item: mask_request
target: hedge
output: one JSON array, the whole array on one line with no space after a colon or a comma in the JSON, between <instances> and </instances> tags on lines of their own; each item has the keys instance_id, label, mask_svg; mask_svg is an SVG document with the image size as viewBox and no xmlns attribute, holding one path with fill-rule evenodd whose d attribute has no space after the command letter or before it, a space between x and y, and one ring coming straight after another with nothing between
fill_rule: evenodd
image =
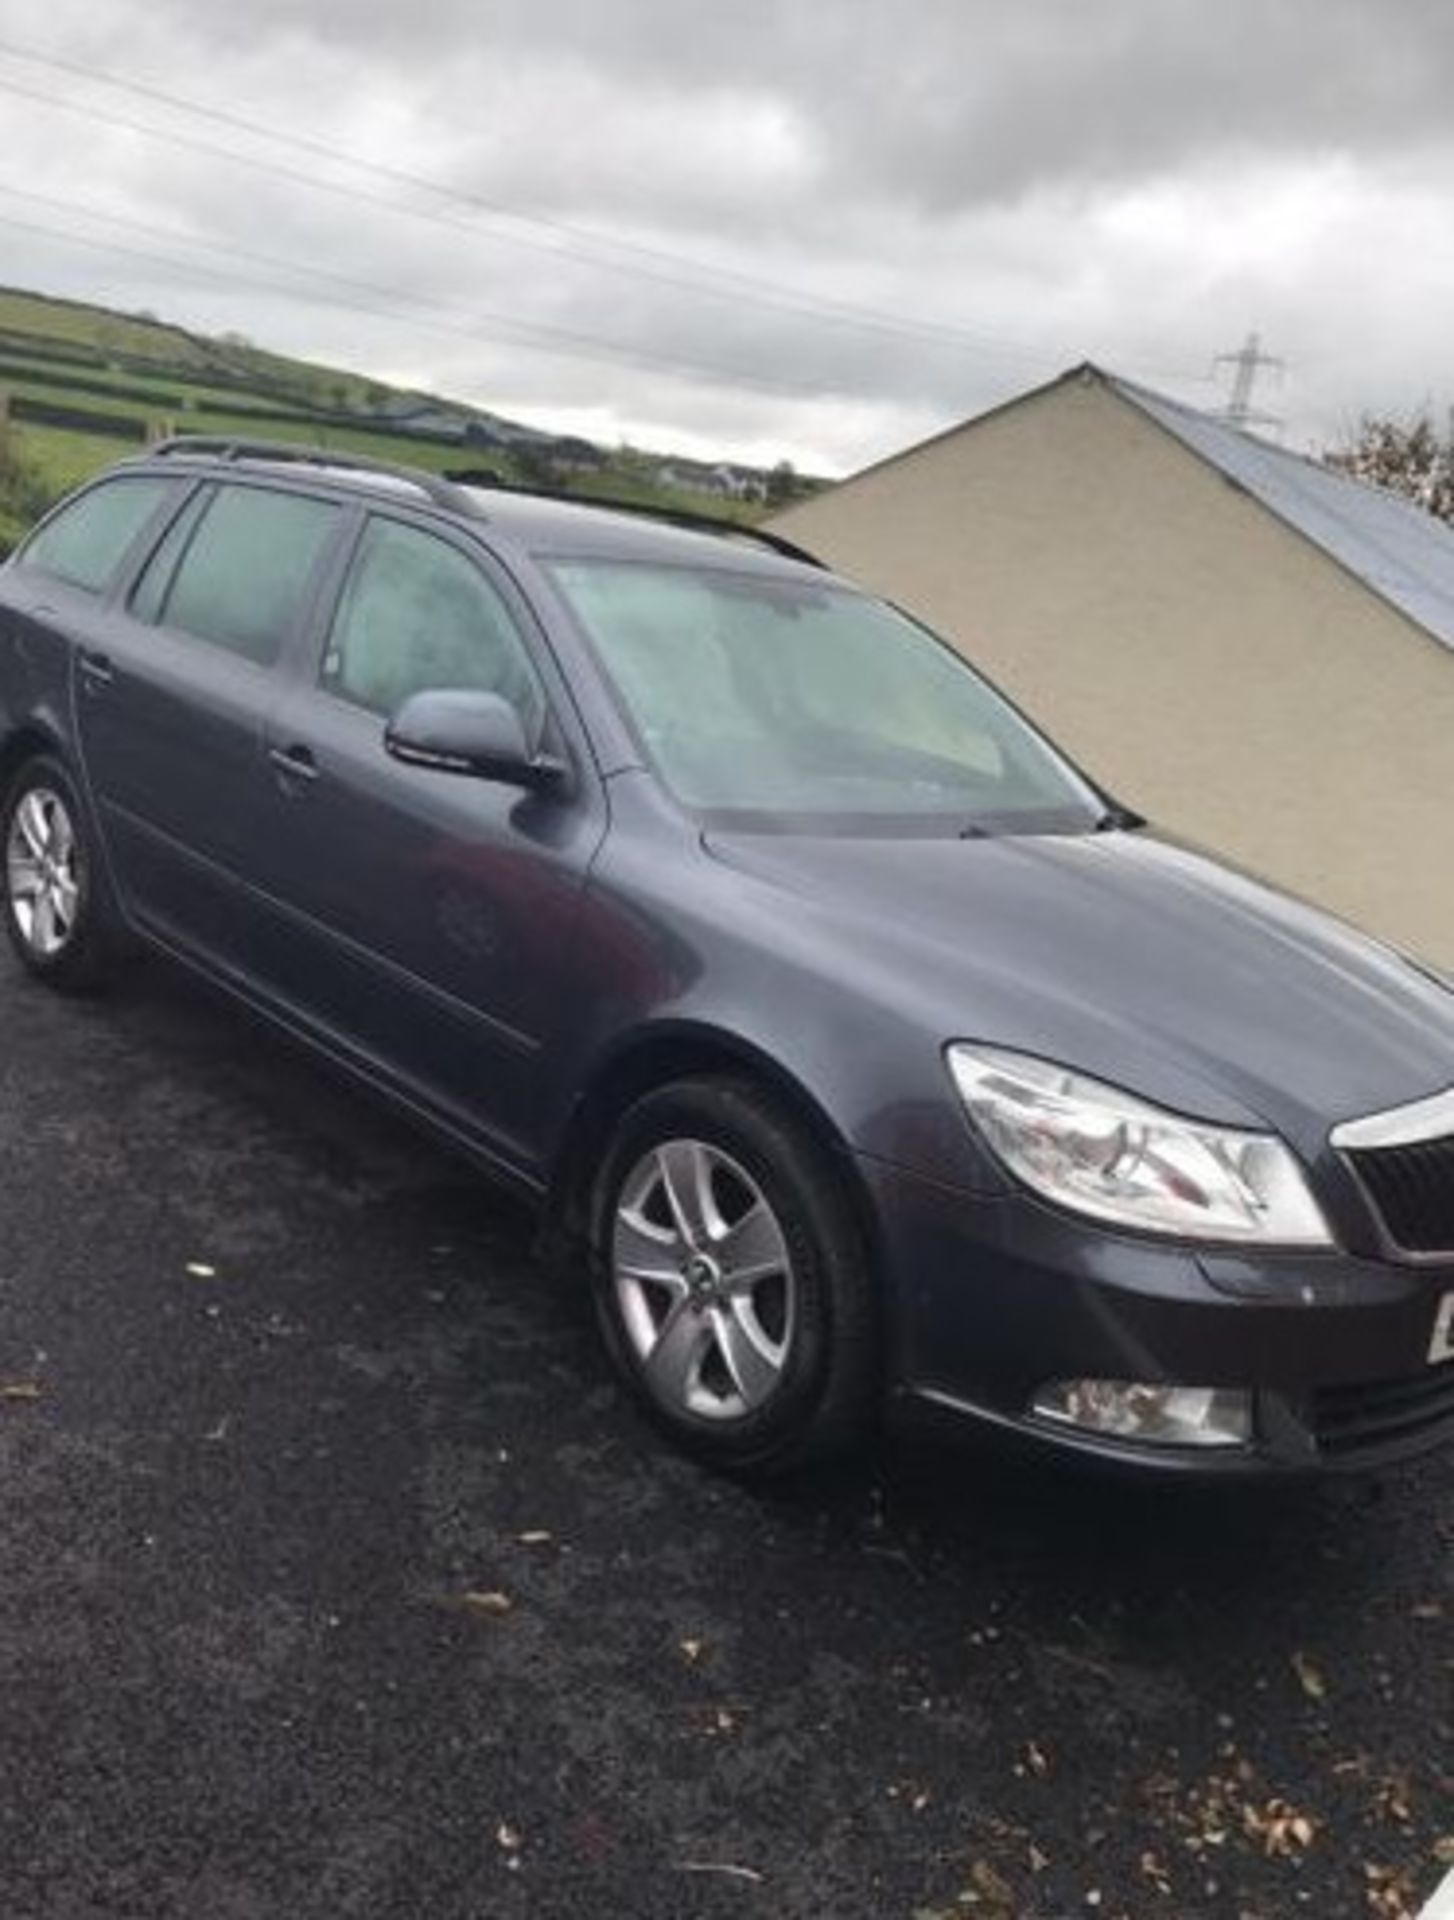
<instances>
[{"instance_id":1,"label":"hedge","mask_svg":"<svg viewBox=\"0 0 1454 1920\"><path fill-rule=\"evenodd\" d=\"M111 383L100 378L56 371L50 366L37 367L0 359L0 377L26 381L68 391L82 392L120 401L137 403L156 409L181 410L187 403L181 394Z\"/></svg>"},{"instance_id":2,"label":"hedge","mask_svg":"<svg viewBox=\"0 0 1454 1920\"><path fill-rule=\"evenodd\" d=\"M15 421L50 426L137 442L145 442L148 437L148 423L144 420L112 413L95 412L13 395L8 402L8 416Z\"/></svg>"}]
</instances>

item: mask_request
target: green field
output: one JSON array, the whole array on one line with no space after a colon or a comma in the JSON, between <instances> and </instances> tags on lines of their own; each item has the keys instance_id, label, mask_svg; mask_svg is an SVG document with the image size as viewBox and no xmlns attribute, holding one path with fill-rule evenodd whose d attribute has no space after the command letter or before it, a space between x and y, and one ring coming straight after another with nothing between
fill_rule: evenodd
<instances>
[{"instance_id":1,"label":"green field","mask_svg":"<svg viewBox=\"0 0 1454 1920\"><path fill-rule=\"evenodd\" d=\"M325 389L345 406L363 407L377 385L358 375L270 354L237 337L209 339L148 315L129 315L92 305L53 298L21 290L0 288L0 334L26 338L40 347L55 347L109 361L124 361L172 380L183 378L205 383L209 374L234 376L273 396L291 395L295 400L319 399Z\"/></svg>"},{"instance_id":2,"label":"green field","mask_svg":"<svg viewBox=\"0 0 1454 1920\"><path fill-rule=\"evenodd\" d=\"M244 415L207 412L187 415L178 425L183 431L321 445L335 450L438 471L460 466L468 457L462 449L406 441L397 436L327 425L312 429L300 424L268 422L262 430ZM63 428L19 422L11 428L11 439L42 497L35 504L42 508L97 472L124 458L145 452L140 443ZM33 516L17 509L0 482L0 559L17 541ZM498 471L501 462L490 462Z\"/></svg>"},{"instance_id":3,"label":"green field","mask_svg":"<svg viewBox=\"0 0 1454 1920\"><path fill-rule=\"evenodd\" d=\"M18 332L104 351L120 351L157 359L158 363L204 371L209 362L205 351L180 329L170 328L152 320L120 315L107 310L9 289L0 289L0 330Z\"/></svg>"},{"instance_id":4,"label":"green field","mask_svg":"<svg viewBox=\"0 0 1454 1920\"><path fill-rule=\"evenodd\" d=\"M433 471L484 466L514 484L554 485L558 490L750 522L763 507L660 484L660 457L627 449L604 454L600 471L581 471L553 458L548 441L521 451L428 439L379 418L379 408L407 399L489 427L497 417L425 394L405 394L363 376L267 353L237 336L209 339L146 315L134 315L0 287L0 558L38 511L91 474L143 449L144 441L179 432L304 443Z\"/></svg>"},{"instance_id":5,"label":"green field","mask_svg":"<svg viewBox=\"0 0 1454 1920\"><path fill-rule=\"evenodd\" d=\"M25 430L13 429L10 437L33 483L34 500L17 498L0 461L0 559L14 545L33 517L28 505L37 511L101 468L113 462L126 450L115 439L37 427Z\"/></svg>"},{"instance_id":6,"label":"green field","mask_svg":"<svg viewBox=\"0 0 1454 1920\"><path fill-rule=\"evenodd\" d=\"M128 449L114 439L60 429L33 426L16 430L15 437L22 453L33 466L47 493L53 498L68 491L90 475L125 455Z\"/></svg>"},{"instance_id":7,"label":"green field","mask_svg":"<svg viewBox=\"0 0 1454 1920\"><path fill-rule=\"evenodd\" d=\"M175 410L179 400L188 408L208 406L235 410L240 404L292 406L307 403L280 395L269 400L244 388L201 382L182 372L150 371L128 362L124 372L104 362L62 361L50 356L58 349L21 341L19 335L8 335L0 327L0 385L16 390L25 383L38 383L49 390L70 389L70 383L79 379L99 390L91 397L102 403L113 388L121 397L144 393L159 411Z\"/></svg>"}]
</instances>

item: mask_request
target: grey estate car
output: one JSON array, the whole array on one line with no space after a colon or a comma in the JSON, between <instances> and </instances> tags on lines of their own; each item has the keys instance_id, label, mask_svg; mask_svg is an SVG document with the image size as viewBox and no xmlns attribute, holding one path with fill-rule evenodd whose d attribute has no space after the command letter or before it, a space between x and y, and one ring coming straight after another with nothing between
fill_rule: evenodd
<instances>
[{"instance_id":1,"label":"grey estate car","mask_svg":"<svg viewBox=\"0 0 1454 1920\"><path fill-rule=\"evenodd\" d=\"M1454 1434L1454 990L1430 970L1151 831L1113 804L942 642L769 535L755 539L259 444L173 441L117 468L58 507L0 574L0 822L6 926L24 967L58 989L91 986L130 943L162 949L289 1029L537 1201L562 1244L582 1247L610 1354L646 1409L680 1442L719 1466L771 1470L844 1448L890 1403L911 1404L1060 1450L1162 1471L1266 1475L1387 1460Z\"/></svg>"}]
</instances>

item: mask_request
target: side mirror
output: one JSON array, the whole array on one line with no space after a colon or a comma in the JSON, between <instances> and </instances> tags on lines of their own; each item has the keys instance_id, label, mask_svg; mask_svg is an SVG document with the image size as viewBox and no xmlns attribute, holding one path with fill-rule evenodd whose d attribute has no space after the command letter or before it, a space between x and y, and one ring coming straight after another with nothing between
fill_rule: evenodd
<instances>
[{"instance_id":1,"label":"side mirror","mask_svg":"<svg viewBox=\"0 0 1454 1920\"><path fill-rule=\"evenodd\" d=\"M567 772L563 763L548 756L531 754L518 710L499 694L469 690L443 689L420 691L407 698L385 727L385 748L391 756L408 764L462 774L536 790L559 783Z\"/></svg>"}]
</instances>

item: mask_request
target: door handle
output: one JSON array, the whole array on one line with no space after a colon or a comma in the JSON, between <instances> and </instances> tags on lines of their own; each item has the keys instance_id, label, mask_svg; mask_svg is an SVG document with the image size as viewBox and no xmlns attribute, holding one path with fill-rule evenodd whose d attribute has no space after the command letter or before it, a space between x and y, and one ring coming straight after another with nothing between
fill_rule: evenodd
<instances>
[{"instance_id":1,"label":"door handle","mask_svg":"<svg viewBox=\"0 0 1454 1920\"><path fill-rule=\"evenodd\" d=\"M114 671L109 657L103 653L83 649L78 656L78 665L80 673L88 689L92 691L97 691L113 683Z\"/></svg>"},{"instance_id":2,"label":"door handle","mask_svg":"<svg viewBox=\"0 0 1454 1920\"><path fill-rule=\"evenodd\" d=\"M318 780L320 770L312 750L305 745L295 744L286 748L276 747L269 750L269 758L285 784L296 781L306 785Z\"/></svg>"}]
</instances>

